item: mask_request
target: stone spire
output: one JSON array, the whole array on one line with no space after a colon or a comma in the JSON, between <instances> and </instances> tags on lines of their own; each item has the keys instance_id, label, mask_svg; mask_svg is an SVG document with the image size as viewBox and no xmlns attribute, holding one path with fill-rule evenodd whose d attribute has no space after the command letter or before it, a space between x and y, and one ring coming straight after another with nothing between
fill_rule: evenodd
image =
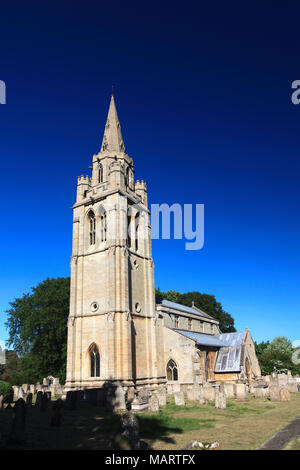
<instances>
[{"instance_id":1,"label":"stone spire","mask_svg":"<svg viewBox=\"0 0 300 470\"><path fill-rule=\"evenodd\" d=\"M108 115L105 127L103 139L101 147L101 151L108 151L125 152L125 148L121 132L121 127L118 118L114 97L112 93L109 109Z\"/></svg>"}]
</instances>

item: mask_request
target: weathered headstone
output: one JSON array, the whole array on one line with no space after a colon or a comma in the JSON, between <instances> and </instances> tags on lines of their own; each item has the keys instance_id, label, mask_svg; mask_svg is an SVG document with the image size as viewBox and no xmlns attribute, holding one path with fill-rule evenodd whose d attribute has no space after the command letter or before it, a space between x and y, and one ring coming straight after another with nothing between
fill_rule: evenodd
<instances>
[{"instance_id":1,"label":"weathered headstone","mask_svg":"<svg viewBox=\"0 0 300 470\"><path fill-rule=\"evenodd\" d=\"M255 386L254 389L254 394L255 398L263 398L267 396L268 392L268 387L259 386Z\"/></svg>"},{"instance_id":2,"label":"weathered headstone","mask_svg":"<svg viewBox=\"0 0 300 470\"><path fill-rule=\"evenodd\" d=\"M47 410L48 402L48 397L46 393L43 393L41 401L41 408L40 406L41 411L45 411Z\"/></svg>"},{"instance_id":3,"label":"weathered headstone","mask_svg":"<svg viewBox=\"0 0 300 470\"><path fill-rule=\"evenodd\" d=\"M27 406L31 406L32 404L32 397L33 399L32 393L28 393L26 399L26 404Z\"/></svg>"},{"instance_id":4,"label":"weathered headstone","mask_svg":"<svg viewBox=\"0 0 300 470\"><path fill-rule=\"evenodd\" d=\"M4 396L2 395L0 395L0 409L2 409L3 405Z\"/></svg>"},{"instance_id":5,"label":"weathered headstone","mask_svg":"<svg viewBox=\"0 0 300 470\"><path fill-rule=\"evenodd\" d=\"M224 383L224 389L226 397L227 398L234 398L235 396L234 384L232 383Z\"/></svg>"},{"instance_id":6,"label":"weathered headstone","mask_svg":"<svg viewBox=\"0 0 300 470\"><path fill-rule=\"evenodd\" d=\"M287 387L288 386L281 386L280 389L280 401L290 401L291 397L290 398L290 393Z\"/></svg>"},{"instance_id":7,"label":"weathered headstone","mask_svg":"<svg viewBox=\"0 0 300 470\"><path fill-rule=\"evenodd\" d=\"M149 402L149 397L147 396L142 396L136 395L134 399L131 404L131 409L135 411L141 411L147 409L149 405L148 400Z\"/></svg>"},{"instance_id":8,"label":"weathered headstone","mask_svg":"<svg viewBox=\"0 0 300 470\"><path fill-rule=\"evenodd\" d=\"M126 410L126 401L125 396L126 398L126 392L122 386L120 386L115 389L112 399L112 403L111 403L113 410Z\"/></svg>"},{"instance_id":9,"label":"weathered headstone","mask_svg":"<svg viewBox=\"0 0 300 470\"><path fill-rule=\"evenodd\" d=\"M186 392L187 400L190 401L199 401L200 392L200 388L199 386L195 386L191 388L188 388Z\"/></svg>"},{"instance_id":10,"label":"weathered headstone","mask_svg":"<svg viewBox=\"0 0 300 470\"><path fill-rule=\"evenodd\" d=\"M129 412L122 415L120 421L121 429L121 433L122 437L126 439L130 445L131 449L132 449L136 450L140 448L139 427L138 419L134 414Z\"/></svg>"},{"instance_id":11,"label":"weathered headstone","mask_svg":"<svg viewBox=\"0 0 300 470\"><path fill-rule=\"evenodd\" d=\"M159 411L159 402L158 398L154 393L149 399L149 404L148 411L151 413L158 413Z\"/></svg>"},{"instance_id":12,"label":"weathered headstone","mask_svg":"<svg viewBox=\"0 0 300 470\"><path fill-rule=\"evenodd\" d=\"M132 403L133 399L134 401L135 395L135 391L133 387L131 387L127 390L126 399L128 403Z\"/></svg>"},{"instance_id":13,"label":"weathered headstone","mask_svg":"<svg viewBox=\"0 0 300 470\"><path fill-rule=\"evenodd\" d=\"M271 401L280 401L280 391L279 386L275 384L271 384L269 387L269 396Z\"/></svg>"},{"instance_id":14,"label":"weathered headstone","mask_svg":"<svg viewBox=\"0 0 300 470\"><path fill-rule=\"evenodd\" d=\"M12 443L20 444L25 441L24 430L25 432L26 409L26 405L24 399L20 397L17 401L13 409L13 419L11 432L9 441Z\"/></svg>"},{"instance_id":15,"label":"weathered headstone","mask_svg":"<svg viewBox=\"0 0 300 470\"><path fill-rule=\"evenodd\" d=\"M216 390L215 401L215 408L220 409L226 409L226 396L222 388L218 387Z\"/></svg>"},{"instance_id":16,"label":"weathered headstone","mask_svg":"<svg viewBox=\"0 0 300 470\"><path fill-rule=\"evenodd\" d=\"M288 379L287 386L290 393L298 393L297 381L296 380L294 377L289 377Z\"/></svg>"},{"instance_id":17,"label":"weathered headstone","mask_svg":"<svg viewBox=\"0 0 300 470\"><path fill-rule=\"evenodd\" d=\"M167 397L166 388L159 388L157 391L157 395L159 402L159 406L165 406L167 401Z\"/></svg>"},{"instance_id":18,"label":"weathered headstone","mask_svg":"<svg viewBox=\"0 0 300 470\"><path fill-rule=\"evenodd\" d=\"M15 402L18 398L19 388L20 387L16 386L11 387L13 388L13 399Z\"/></svg>"},{"instance_id":19,"label":"weathered headstone","mask_svg":"<svg viewBox=\"0 0 300 470\"><path fill-rule=\"evenodd\" d=\"M236 383L235 386L235 396L238 401L246 401L248 400L246 384L242 383Z\"/></svg>"},{"instance_id":20,"label":"weathered headstone","mask_svg":"<svg viewBox=\"0 0 300 470\"><path fill-rule=\"evenodd\" d=\"M215 401L215 387L209 384L208 384L203 387L204 392L204 396L207 401Z\"/></svg>"},{"instance_id":21,"label":"weathered headstone","mask_svg":"<svg viewBox=\"0 0 300 470\"><path fill-rule=\"evenodd\" d=\"M172 384L173 392L174 393L176 393L181 391L181 387L180 383L174 383Z\"/></svg>"},{"instance_id":22,"label":"weathered headstone","mask_svg":"<svg viewBox=\"0 0 300 470\"><path fill-rule=\"evenodd\" d=\"M59 399L54 402L52 409L51 426L56 427L60 427L62 418L63 406L63 401L60 399Z\"/></svg>"},{"instance_id":23,"label":"weathered headstone","mask_svg":"<svg viewBox=\"0 0 300 470\"><path fill-rule=\"evenodd\" d=\"M281 386L287 386L288 380L288 375L287 375L283 373L282 374L278 374L278 385Z\"/></svg>"},{"instance_id":24,"label":"weathered headstone","mask_svg":"<svg viewBox=\"0 0 300 470\"><path fill-rule=\"evenodd\" d=\"M175 405L180 406L184 406L185 404L185 400L184 393L182 392L178 392L174 393L174 395Z\"/></svg>"},{"instance_id":25,"label":"weathered headstone","mask_svg":"<svg viewBox=\"0 0 300 470\"><path fill-rule=\"evenodd\" d=\"M204 388L201 386L199 390L199 404L201 405L205 405L207 404L207 400L206 400L204 392Z\"/></svg>"},{"instance_id":26,"label":"weathered headstone","mask_svg":"<svg viewBox=\"0 0 300 470\"><path fill-rule=\"evenodd\" d=\"M36 407L41 408L43 393L42 391L38 391L37 394L35 405Z\"/></svg>"},{"instance_id":27,"label":"weathered headstone","mask_svg":"<svg viewBox=\"0 0 300 470\"><path fill-rule=\"evenodd\" d=\"M19 387L18 394L18 399L22 398L23 400L24 396L24 392L22 387Z\"/></svg>"}]
</instances>

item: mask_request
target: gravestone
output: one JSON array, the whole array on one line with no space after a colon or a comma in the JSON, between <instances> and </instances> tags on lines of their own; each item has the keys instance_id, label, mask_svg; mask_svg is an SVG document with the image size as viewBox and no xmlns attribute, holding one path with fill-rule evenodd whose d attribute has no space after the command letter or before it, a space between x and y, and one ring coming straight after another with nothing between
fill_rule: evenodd
<instances>
[{"instance_id":1,"label":"gravestone","mask_svg":"<svg viewBox=\"0 0 300 470\"><path fill-rule=\"evenodd\" d=\"M121 430L121 436L127 440L130 445L131 449L132 449L136 450L140 448L139 427L139 424L137 416L136 416L132 413L129 412L122 415L120 420Z\"/></svg>"},{"instance_id":2,"label":"gravestone","mask_svg":"<svg viewBox=\"0 0 300 470\"><path fill-rule=\"evenodd\" d=\"M69 391L67 392L66 403L69 410L76 410L77 406L77 400L76 391Z\"/></svg>"},{"instance_id":3,"label":"gravestone","mask_svg":"<svg viewBox=\"0 0 300 470\"><path fill-rule=\"evenodd\" d=\"M288 387L289 392L292 393L297 393L298 391L297 383L296 379L292 378L294 377L289 377L287 385Z\"/></svg>"},{"instance_id":4,"label":"gravestone","mask_svg":"<svg viewBox=\"0 0 300 470\"><path fill-rule=\"evenodd\" d=\"M215 401L215 387L214 387L211 385L208 384L203 387L204 392L204 396L207 401Z\"/></svg>"},{"instance_id":5,"label":"gravestone","mask_svg":"<svg viewBox=\"0 0 300 470\"><path fill-rule=\"evenodd\" d=\"M15 402L18 398L19 388L20 387L16 386L11 387L13 388L13 399Z\"/></svg>"},{"instance_id":6,"label":"gravestone","mask_svg":"<svg viewBox=\"0 0 300 470\"><path fill-rule=\"evenodd\" d=\"M215 408L220 409L226 409L226 397L224 391L221 390L223 389L219 387L216 389L215 402Z\"/></svg>"},{"instance_id":7,"label":"gravestone","mask_svg":"<svg viewBox=\"0 0 300 470\"><path fill-rule=\"evenodd\" d=\"M149 400L148 396L141 396L137 395L134 399L131 404L131 409L135 411L141 411L147 409L149 405L148 400L149 402Z\"/></svg>"},{"instance_id":8,"label":"gravestone","mask_svg":"<svg viewBox=\"0 0 300 470\"><path fill-rule=\"evenodd\" d=\"M235 396L234 384L232 383L224 383L224 393L225 391L226 398L234 398Z\"/></svg>"},{"instance_id":9,"label":"gravestone","mask_svg":"<svg viewBox=\"0 0 300 470\"><path fill-rule=\"evenodd\" d=\"M202 385L199 389L199 404L202 405L206 405L207 403L207 401L205 397L204 390L203 386Z\"/></svg>"},{"instance_id":10,"label":"gravestone","mask_svg":"<svg viewBox=\"0 0 300 470\"><path fill-rule=\"evenodd\" d=\"M42 391L38 391L37 394L35 405L36 407L41 408L43 393Z\"/></svg>"},{"instance_id":11,"label":"gravestone","mask_svg":"<svg viewBox=\"0 0 300 470\"><path fill-rule=\"evenodd\" d=\"M288 375L284 374L278 374L278 385L281 386L287 386L288 380Z\"/></svg>"},{"instance_id":12,"label":"gravestone","mask_svg":"<svg viewBox=\"0 0 300 470\"><path fill-rule=\"evenodd\" d=\"M280 391L279 386L275 384L271 384L269 387L269 396L271 401L280 401Z\"/></svg>"},{"instance_id":13,"label":"gravestone","mask_svg":"<svg viewBox=\"0 0 300 470\"><path fill-rule=\"evenodd\" d=\"M290 393L287 387L288 386L281 386L280 389L280 401L290 401L291 397L290 398Z\"/></svg>"},{"instance_id":14,"label":"gravestone","mask_svg":"<svg viewBox=\"0 0 300 470\"><path fill-rule=\"evenodd\" d=\"M60 427L61 425L62 416L63 410L63 401L60 399L59 399L54 402L52 409L51 426L56 427Z\"/></svg>"},{"instance_id":15,"label":"gravestone","mask_svg":"<svg viewBox=\"0 0 300 470\"><path fill-rule=\"evenodd\" d=\"M199 387L191 387L193 388L188 388L186 392L187 400L190 401L199 401L200 389Z\"/></svg>"},{"instance_id":16,"label":"gravestone","mask_svg":"<svg viewBox=\"0 0 300 470\"><path fill-rule=\"evenodd\" d=\"M132 403L133 399L134 401L135 395L135 391L133 387L131 387L127 390L126 399L128 403Z\"/></svg>"},{"instance_id":17,"label":"gravestone","mask_svg":"<svg viewBox=\"0 0 300 470\"><path fill-rule=\"evenodd\" d=\"M176 393L181 391L181 387L180 383L173 383L172 385L173 393Z\"/></svg>"},{"instance_id":18,"label":"gravestone","mask_svg":"<svg viewBox=\"0 0 300 470\"><path fill-rule=\"evenodd\" d=\"M255 386L254 389L254 394L255 398L263 398L267 396L268 394L268 387L262 386Z\"/></svg>"},{"instance_id":19,"label":"gravestone","mask_svg":"<svg viewBox=\"0 0 300 470\"><path fill-rule=\"evenodd\" d=\"M111 404L113 410L126 410L126 399L125 401L126 392L122 386L118 386L112 393Z\"/></svg>"},{"instance_id":20,"label":"gravestone","mask_svg":"<svg viewBox=\"0 0 300 470\"><path fill-rule=\"evenodd\" d=\"M159 402L158 398L154 393L149 399L149 404L148 411L151 413L158 413L159 411Z\"/></svg>"},{"instance_id":21,"label":"gravestone","mask_svg":"<svg viewBox=\"0 0 300 470\"><path fill-rule=\"evenodd\" d=\"M3 406L3 402L4 396L3 395L0 395L0 408L1 410Z\"/></svg>"},{"instance_id":22,"label":"gravestone","mask_svg":"<svg viewBox=\"0 0 300 470\"><path fill-rule=\"evenodd\" d=\"M27 406L31 406L32 404L32 397L33 399L32 393L28 393L26 399L26 404Z\"/></svg>"},{"instance_id":23,"label":"gravestone","mask_svg":"<svg viewBox=\"0 0 300 470\"><path fill-rule=\"evenodd\" d=\"M22 388L23 387L19 387L18 394L18 399L22 398L23 400L24 396L24 392Z\"/></svg>"},{"instance_id":24,"label":"gravestone","mask_svg":"<svg viewBox=\"0 0 300 470\"><path fill-rule=\"evenodd\" d=\"M235 386L235 396L238 401L247 401L248 399L247 393L246 384L242 383L236 383Z\"/></svg>"},{"instance_id":25,"label":"gravestone","mask_svg":"<svg viewBox=\"0 0 300 470\"><path fill-rule=\"evenodd\" d=\"M165 406L166 404L167 398L166 389L164 388L159 388L157 391L157 395L159 402L159 406Z\"/></svg>"},{"instance_id":26,"label":"gravestone","mask_svg":"<svg viewBox=\"0 0 300 470\"><path fill-rule=\"evenodd\" d=\"M19 398L16 403L13 409L13 419L11 432L9 442L19 444L25 443L25 438L24 433L25 429L26 411L26 406L25 402L23 398Z\"/></svg>"},{"instance_id":27,"label":"gravestone","mask_svg":"<svg viewBox=\"0 0 300 470\"><path fill-rule=\"evenodd\" d=\"M41 405L40 407L41 411L45 411L47 410L48 402L48 397L46 393L43 393L41 401Z\"/></svg>"},{"instance_id":28,"label":"gravestone","mask_svg":"<svg viewBox=\"0 0 300 470\"><path fill-rule=\"evenodd\" d=\"M183 392L178 392L174 393L174 395L175 405L179 406L183 406L185 405L185 401L184 394Z\"/></svg>"}]
</instances>

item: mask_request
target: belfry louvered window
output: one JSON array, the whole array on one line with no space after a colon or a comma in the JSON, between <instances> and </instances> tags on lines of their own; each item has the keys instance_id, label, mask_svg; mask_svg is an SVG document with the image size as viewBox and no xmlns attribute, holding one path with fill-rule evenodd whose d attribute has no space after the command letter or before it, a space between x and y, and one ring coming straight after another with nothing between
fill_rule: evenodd
<instances>
[{"instance_id":1,"label":"belfry louvered window","mask_svg":"<svg viewBox=\"0 0 300 470\"><path fill-rule=\"evenodd\" d=\"M102 183L103 181L103 168L102 164L99 164L98 171L98 183Z\"/></svg>"},{"instance_id":2,"label":"belfry louvered window","mask_svg":"<svg viewBox=\"0 0 300 470\"><path fill-rule=\"evenodd\" d=\"M101 242L106 241L107 237L107 221L106 212L104 212L101 216Z\"/></svg>"},{"instance_id":3,"label":"belfry louvered window","mask_svg":"<svg viewBox=\"0 0 300 470\"><path fill-rule=\"evenodd\" d=\"M96 241L96 221L94 213L91 211L89 215L89 239L90 245L94 245Z\"/></svg>"}]
</instances>

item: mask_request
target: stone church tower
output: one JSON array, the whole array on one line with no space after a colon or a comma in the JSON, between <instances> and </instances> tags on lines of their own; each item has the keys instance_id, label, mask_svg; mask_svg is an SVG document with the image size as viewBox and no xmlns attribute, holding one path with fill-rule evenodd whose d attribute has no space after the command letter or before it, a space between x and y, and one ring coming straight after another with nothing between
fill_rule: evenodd
<instances>
[{"instance_id":1,"label":"stone church tower","mask_svg":"<svg viewBox=\"0 0 300 470\"><path fill-rule=\"evenodd\" d=\"M108 381L131 387L148 386L155 388L158 384L167 382L163 358L163 333L162 318L155 308L154 268L152 259L150 217L147 205L147 190L145 181L134 181L134 171L133 160L126 154L115 104L114 97L112 95L100 152L93 156L91 177L85 176L78 177L76 202L73 207L73 245L71 261L71 286L70 309L68 324L68 341L66 389L77 389L85 387L101 387Z\"/></svg>"}]
</instances>

